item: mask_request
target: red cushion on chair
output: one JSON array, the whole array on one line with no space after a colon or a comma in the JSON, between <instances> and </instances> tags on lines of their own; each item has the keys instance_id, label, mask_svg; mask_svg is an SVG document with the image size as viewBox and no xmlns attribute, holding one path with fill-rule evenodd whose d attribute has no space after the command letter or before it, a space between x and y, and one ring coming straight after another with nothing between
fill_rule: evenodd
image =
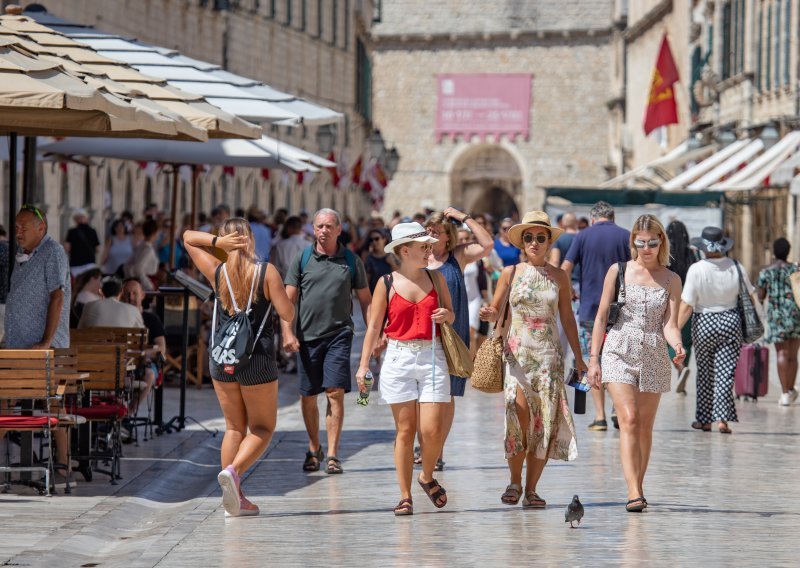
<instances>
[{"instance_id":1,"label":"red cushion on chair","mask_svg":"<svg viewBox=\"0 0 800 568\"><path fill-rule=\"evenodd\" d=\"M98 405L85 407L72 407L68 409L68 413L84 417L88 420L104 420L121 419L127 416L128 410L124 404L102 404Z\"/></svg>"},{"instance_id":2,"label":"red cushion on chair","mask_svg":"<svg viewBox=\"0 0 800 568\"><path fill-rule=\"evenodd\" d=\"M13 415L11 416L0 416L0 428L15 430L42 429L46 427L49 421L51 427L58 426L58 419L54 417L40 416L21 416Z\"/></svg>"}]
</instances>

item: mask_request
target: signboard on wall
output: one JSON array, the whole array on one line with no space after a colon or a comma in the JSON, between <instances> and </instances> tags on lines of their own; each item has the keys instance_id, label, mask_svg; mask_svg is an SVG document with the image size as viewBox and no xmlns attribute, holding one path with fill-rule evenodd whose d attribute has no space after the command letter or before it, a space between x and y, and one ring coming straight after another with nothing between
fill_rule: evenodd
<instances>
[{"instance_id":1,"label":"signboard on wall","mask_svg":"<svg viewBox=\"0 0 800 568\"><path fill-rule=\"evenodd\" d=\"M437 109L435 130L437 141L448 135L454 137L459 136L469 139L475 135L485 138L488 134L497 138L504 136L513 141L518 135L528 140L532 74L443 74L437 76Z\"/></svg>"}]
</instances>

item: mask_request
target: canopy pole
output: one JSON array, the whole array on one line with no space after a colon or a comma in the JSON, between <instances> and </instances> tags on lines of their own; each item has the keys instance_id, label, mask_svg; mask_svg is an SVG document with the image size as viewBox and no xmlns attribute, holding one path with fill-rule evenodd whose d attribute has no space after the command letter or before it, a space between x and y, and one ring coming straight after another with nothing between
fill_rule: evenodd
<instances>
[{"instance_id":1,"label":"canopy pole","mask_svg":"<svg viewBox=\"0 0 800 568\"><path fill-rule=\"evenodd\" d=\"M197 189L199 178L199 173L197 165L192 165L191 192L191 210L190 229L195 230L197 219Z\"/></svg>"},{"instance_id":2,"label":"canopy pole","mask_svg":"<svg viewBox=\"0 0 800 568\"><path fill-rule=\"evenodd\" d=\"M177 164L173 164L173 181L172 194L171 217L170 235L169 258L169 264L170 270L175 270L175 255L176 243L175 239L176 235L177 205L178 182L179 172L179 167Z\"/></svg>"},{"instance_id":3,"label":"canopy pole","mask_svg":"<svg viewBox=\"0 0 800 568\"><path fill-rule=\"evenodd\" d=\"M7 276L10 284L11 274L15 264L17 244L15 231L16 215L18 207L17 200L17 144L18 140L16 132L10 132L8 144L9 152L9 188L8 211L8 229L9 237L8 241L9 245L8 266Z\"/></svg>"},{"instance_id":4,"label":"canopy pole","mask_svg":"<svg viewBox=\"0 0 800 568\"><path fill-rule=\"evenodd\" d=\"M22 204L31 203L35 192L36 176L36 166L37 138L34 136L25 136L24 141L23 181L22 192ZM44 205L41 203L36 203L36 205Z\"/></svg>"}]
</instances>

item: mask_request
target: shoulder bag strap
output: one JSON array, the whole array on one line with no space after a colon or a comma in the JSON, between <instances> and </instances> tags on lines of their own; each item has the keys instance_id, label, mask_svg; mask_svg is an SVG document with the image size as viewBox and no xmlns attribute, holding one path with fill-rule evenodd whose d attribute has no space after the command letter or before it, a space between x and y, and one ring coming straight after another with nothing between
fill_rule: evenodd
<instances>
[{"instance_id":1,"label":"shoulder bag strap","mask_svg":"<svg viewBox=\"0 0 800 568\"><path fill-rule=\"evenodd\" d=\"M508 288L506 292L505 297L504 304L505 304L503 317L502 322L500 325L501 328L505 328L506 322L509 312L509 303L511 288L513 284L516 270L516 265L514 265L512 271L509 281ZM496 321L492 333L493 337L498 327L498 326Z\"/></svg>"},{"instance_id":2,"label":"shoulder bag strap","mask_svg":"<svg viewBox=\"0 0 800 568\"><path fill-rule=\"evenodd\" d=\"M624 301L625 295L625 274L627 263L625 262L618 262L618 276L615 297L615 301L618 301L620 294Z\"/></svg>"},{"instance_id":3,"label":"shoulder bag strap","mask_svg":"<svg viewBox=\"0 0 800 568\"><path fill-rule=\"evenodd\" d=\"M390 297L390 291L393 284L393 274L389 273L382 276L383 281L386 289L386 308L380 332L379 337L383 335L384 330L388 322L388 316Z\"/></svg>"}]
</instances>

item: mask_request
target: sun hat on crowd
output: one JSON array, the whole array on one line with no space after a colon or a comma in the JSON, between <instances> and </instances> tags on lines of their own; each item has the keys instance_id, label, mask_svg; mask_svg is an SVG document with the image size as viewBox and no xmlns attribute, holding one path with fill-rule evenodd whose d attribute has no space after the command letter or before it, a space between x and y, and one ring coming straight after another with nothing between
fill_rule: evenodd
<instances>
[{"instance_id":1,"label":"sun hat on crowd","mask_svg":"<svg viewBox=\"0 0 800 568\"><path fill-rule=\"evenodd\" d=\"M525 215L520 223L513 225L508 232L508 238L509 242L518 248L523 249L522 237L524 232L528 229L536 227L544 228L549 230L551 242L554 242L564 231L557 227L552 226L548 215L542 211L528 211Z\"/></svg>"},{"instance_id":2,"label":"sun hat on crowd","mask_svg":"<svg viewBox=\"0 0 800 568\"><path fill-rule=\"evenodd\" d=\"M733 240L724 236L722 229L712 226L708 226L703 229L700 237L691 239L691 244L700 250L707 253L724 253L730 250L733 246Z\"/></svg>"},{"instance_id":3,"label":"sun hat on crowd","mask_svg":"<svg viewBox=\"0 0 800 568\"><path fill-rule=\"evenodd\" d=\"M439 240L430 236L422 225L416 222L411 222L407 223L399 223L392 229L391 234L392 240L383 248L386 253L392 253L396 247L409 242L435 243Z\"/></svg>"}]
</instances>

